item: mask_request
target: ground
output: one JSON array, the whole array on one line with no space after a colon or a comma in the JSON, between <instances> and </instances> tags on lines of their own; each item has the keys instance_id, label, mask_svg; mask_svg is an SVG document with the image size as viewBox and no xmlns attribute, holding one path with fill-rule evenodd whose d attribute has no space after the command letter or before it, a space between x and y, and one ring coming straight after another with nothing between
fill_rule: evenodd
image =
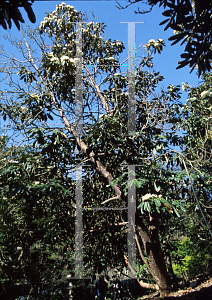
<instances>
[{"instance_id":1,"label":"ground","mask_svg":"<svg viewBox=\"0 0 212 300\"><path fill-rule=\"evenodd\" d=\"M183 300L211 300L212 298L212 277L208 278L205 281L205 276L206 278L205 274L198 277L191 281L184 283L184 288L182 287L178 289L178 290L171 293L170 293L169 297L161 298L160 298L158 293L154 293L150 295L140 298L140 300L147 300L149 299L154 300L158 299L159 300L163 299L166 300L173 300L177 298L179 298Z\"/></svg>"}]
</instances>

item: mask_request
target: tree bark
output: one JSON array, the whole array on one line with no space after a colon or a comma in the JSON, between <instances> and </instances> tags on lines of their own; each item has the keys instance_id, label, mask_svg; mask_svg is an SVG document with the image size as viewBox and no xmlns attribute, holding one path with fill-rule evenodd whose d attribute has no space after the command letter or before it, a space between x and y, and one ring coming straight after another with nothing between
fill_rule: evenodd
<instances>
[{"instance_id":1,"label":"tree bark","mask_svg":"<svg viewBox=\"0 0 212 300\"><path fill-rule=\"evenodd\" d=\"M146 253L148 257L148 261L150 268L152 276L159 288L160 293L160 297L165 297L170 293L171 289L171 284L169 276L167 271L163 254L160 245L159 237L158 232L158 222L157 213L152 213L154 214L149 214L149 226L147 227L142 221L139 217L137 217L136 224L136 229L142 240L144 247Z\"/></svg>"}]
</instances>

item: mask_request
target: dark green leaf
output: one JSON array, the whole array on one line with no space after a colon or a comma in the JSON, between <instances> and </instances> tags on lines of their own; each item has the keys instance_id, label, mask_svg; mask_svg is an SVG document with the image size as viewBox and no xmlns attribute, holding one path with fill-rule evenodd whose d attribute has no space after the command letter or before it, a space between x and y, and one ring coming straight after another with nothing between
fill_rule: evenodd
<instances>
[{"instance_id":1,"label":"dark green leaf","mask_svg":"<svg viewBox=\"0 0 212 300\"><path fill-rule=\"evenodd\" d=\"M173 10L171 9L169 10L167 10L162 13L163 16L170 17L172 14Z\"/></svg>"}]
</instances>

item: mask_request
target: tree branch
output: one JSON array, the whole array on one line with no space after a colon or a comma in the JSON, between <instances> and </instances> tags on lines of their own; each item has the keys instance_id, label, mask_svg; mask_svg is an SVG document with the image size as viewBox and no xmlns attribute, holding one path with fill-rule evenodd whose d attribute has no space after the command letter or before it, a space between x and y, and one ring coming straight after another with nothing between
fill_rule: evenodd
<instances>
[{"instance_id":1,"label":"tree branch","mask_svg":"<svg viewBox=\"0 0 212 300\"><path fill-rule=\"evenodd\" d=\"M98 95L103 105L103 106L107 113L107 115L110 115L111 114L108 103L106 99L103 95L99 87L90 73L87 67L85 65L84 67L91 82L96 91L96 92Z\"/></svg>"}]
</instances>

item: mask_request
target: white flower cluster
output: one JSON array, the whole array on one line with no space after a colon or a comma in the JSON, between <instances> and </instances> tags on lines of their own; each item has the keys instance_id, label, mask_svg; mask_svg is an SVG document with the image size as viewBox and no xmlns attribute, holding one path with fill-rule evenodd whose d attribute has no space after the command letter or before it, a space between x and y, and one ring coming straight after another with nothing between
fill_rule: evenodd
<instances>
[{"instance_id":1,"label":"white flower cluster","mask_svg":"<svg viewBox=\"0 0 212 300\"><path fill-rule=\"evenodd\" d=\"M69 57L65 55L61 57L61 61L63 62L64 61L69 60Z\"/></svg>"},{"instance_id":2,"label":"white flower cluster","mask_svg":"<svg viewBox=\"0 0 212 300\"><path fill-rule=\"evenodd\" d=\"M146 194L146 195L142 197L142 201L144 201L148 200L152 198L162 198L162 195L148 194Z\"/></svg>"},{"instance_id":3,"label":"white flower cluster","mask_svg":"<svg viewBox=\"0 0 212 300\"><path fill-rule=\"evenodd\" d=\"M155 40L154 39L150 39L148 43L148 44L153 43L155 43Z\"/></svg>"},{"instance_id":4,"label":"white flower cluster","mask_svg":"<svg viewBox=\"0 0 212 300\"><path fill-rule=\"evenodd\" d=\"M208 91L203 91L201 94L201 98L206 98L204 97L208 95Z\"/></svg>"},{"instance_id":5,"label":"white flower cluster","mask_svg":"<svg viewBox=\"0 0 212 300\"><path fill-rule=\"evenodd\" d=\"M65 55L61 57L61 62L67 61L73 64L75 64L76 60L76 59L71 58Z\"/></svg>"},{"instance_id":6,"label":"white flower cluster","mask_svg":"<svg viewBox=\"0 0 212 300\"><path fill-rule=\"evenodd\" d=\"M39 28L41 31L45 26L47 22L49 22L56 21L57 19L57 23L59 26L62 22L62 20L60 19L58 20L57 14L59 13L57 12L63 10L64 6L69 12L70 10L72 14L73 12L77 13L77 9L76 11L73 6L67 5L65 4L67 3L62 2L61 4L57 5L56 6L56 10L51 13L51 15L47 15L49 16L44 18L44 21L41 22ZM45 32L47 32L47 29L45 29Z\"/></svg>"},{"instance_id":7,"label":"white flower cluster","mask_svg":"<svg viewBox=\"0 0 212 300\"><path fill-rule=\"evenodd\" d=\"M66 5L66 7L70 9L70 10L74 10L74 6Z\"/></svg>"},{"instance_id":8,"label":"white flower cluster","mask_svg":"<svg viewBox=\"0 0 212 300\"><path fill-rule=\"evenodd\" d=\"M61 4L56 5L56 9L57 11L64 7L65 5L66 7L66 3L62 2Z\"/></svg>"},{"instance_id":9,"label":"white flower cluster","mask_svg":"<svg viewBox=\"0 0 212 300\"><path fill-rule=\"evenodd\" d=\"M54 62L59 62L59 59L53 55L53 52L49 52L51 53L48 53L48 55L51 61Z\"/></svg>"},{"instance_id":10,"label":"white flower cluster","mask_svg":"<svg viewBox=\"0 0 212 300\"><path fill-rule=\"evenodd\" d=\"M64 62L66 61L70 63L75 65L75 64L77 60L77 58L70 58L69 56L65 55L63 55L59 60L59 58L54 56L53 53L54 52L50 52L48 55L49 57L51 62L54 62L59 63L59 61Z\"/></svg>"},{"instance_id":11,"label":"white flower cluster","mask_svg":"<svg viewBox=\"0 0 212 300\"><path fill-rule=\"evenodd\" d=\"M87 25L87 26L91 26L95 24L94 23L92 20L92 22L88 22Z\"/></svg>"},{"instance_id":12,"label":"white flower cluster","mask_svg":"<svg viewBox=\"0 0 212 300\"><path fill-rule=\"evenodd\" d=\"M198 99L195 97L192 97L189 99L193 101L196 100Z\"/></svg>"},{"instance_id":13,"label":"white flower cluster","mask_svg":"<svg viewBox=\"0 0 212 300\"><path fill-rule=\"evenodd\" d=\"M163 39L159 39L156 41L156 45L160 45L160 46L164 45L164 40Z\"/></svg>"},{"instance_id":14,"label":"white flower cluster","mask_svg":"<svg viewBox=\"0 0 212 300\"><path fill-rule=\"evenodd\" d=\"M59 59L57 57L53 57L50 59L52 62L57 62L55 63L59 62Z\"/></svg>"}]
</instances>

